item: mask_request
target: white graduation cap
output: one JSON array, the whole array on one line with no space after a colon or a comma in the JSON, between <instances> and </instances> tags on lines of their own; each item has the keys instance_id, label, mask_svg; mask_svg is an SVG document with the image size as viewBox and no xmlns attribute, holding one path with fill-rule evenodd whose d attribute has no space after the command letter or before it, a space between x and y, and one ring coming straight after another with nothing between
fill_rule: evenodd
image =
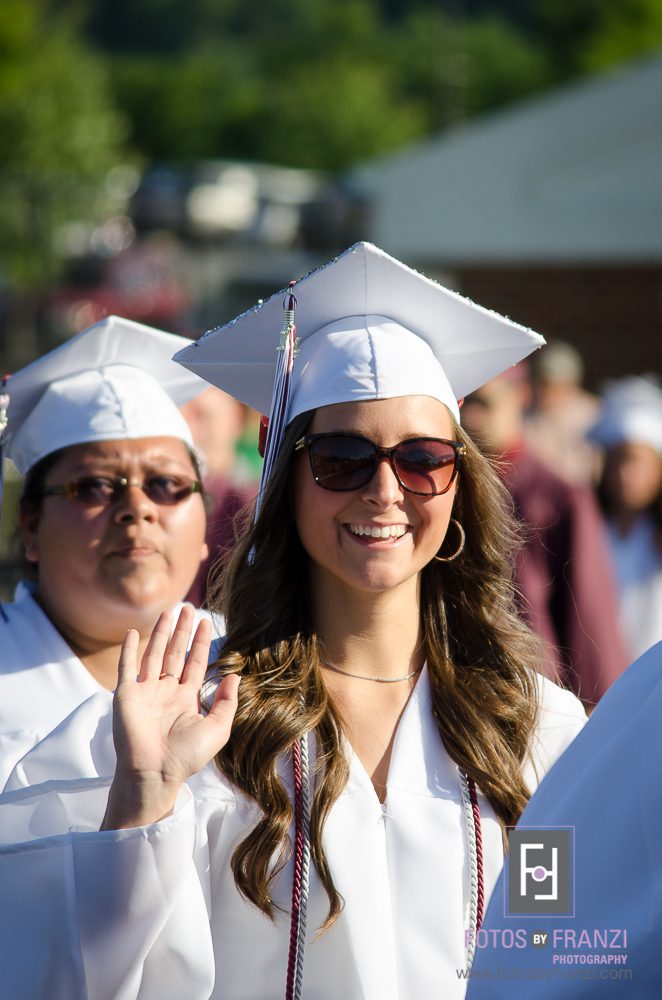
<instances>
[{"instance_id":1,"label":"white graduation cap","mask_svg":"<svg viewBox=\"0 0 662 1000\"><path fill-rule=\"evenodd\" d=\"M10 399L7 408L8 424L5 440L6 454L24 475L43 457L63 447L89 442L163 436L176 437L193 447L190 429L177 408L207 387L203 381L172 361L172 354L191 342L187 339L111 315L38 359L11 377L5 387Z\"/></svg>"},{"instance_id":2,"label":"white graduation cap","mask_svg":"<svg viewBox=\"0 0 662 1000\"><path fill-rule=\"evenodd\" d=\"M272 437L271 425L265 459L265 475L270 453L278 447L280 432L297 414L333 403L426 394L442 401L459 420L458 400L544 344L542 337L502 316L481 307L410 268L369 243L362 242L224 326L212 330L174 356L178 362L255 409L278 418L279 433ZM283 305L292 306L291 295L296 297L296 342L298 350L292 355L286 336L294 321L292 309L287 310L283 342L279 345L278 332L283 322ZM283 394L279 386L284 355L290 383Z\"/></svg>"},{"instance_id":3,"label":"white graduation cap","mask_svg":"<svg viewBox=\"0 0 662 1000\"><path fill-rule=\"evenodd\" d=\"M420 394L441 399L458 418L458 400L544 344L544 338L528 329L478 305L404 265L370 243L361 242L295 283L292 289L297 300L296 327L299 352L294 364L288 421L301 412L332 403ZM278 340L287 288L225 325L210 331L175 355L178 362L262 413L269 413L276 367Z\"/></svg>"},{"instance_id":4,"label":"white graduation cap","mask_svg":"<svg viewBox=\"0 0 662 1000\"><path fill-rule=\"evenodd\" d=\"M597 422L588 430L587 438L605 449L627 442L648 444L662 456L662 391L658 385L644 377L630 376L608 384L603 396L603 404Z\"/></svg>"}]
</instances>

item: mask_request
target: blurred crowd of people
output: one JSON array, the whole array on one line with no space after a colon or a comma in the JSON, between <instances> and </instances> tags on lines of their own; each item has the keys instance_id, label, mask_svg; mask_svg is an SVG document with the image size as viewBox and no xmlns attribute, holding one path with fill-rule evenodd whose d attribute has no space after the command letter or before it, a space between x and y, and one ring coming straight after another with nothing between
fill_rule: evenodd
<instances>
[{"instance_id":1,"label":"blurred crowd of people","mask_svg":"<svg viewBox=\"0 0 662 1000\"><path fill-rule=\"evenodd\" d=\"M259 415L219 389L211 387L183 405L182 411L204 463L204 481L207 498L207 540L209 555L201 564L188 598L196 607L207 606L207 592L215 585L214 564L223 565L234 543L240 523L255 497L261 469L261 460L257 450L259 421Z\"/></svg>"},{"instance_id":2,"label":"blurred crowd of people","mask_svg":"<svg viewBox=\"0 0 662 1000\"><path fill-rule=\"evenodd\" d=\"M572 345L558 341L537 354L532 363L520 363L467 398L462 411L463 425L495 460L510 491L524 533L516 569L522 612L545 641L546 672L571 687L590 708L631 661L662 638L662 390L654 377L627 376L606 385L599 397L583 388L584 366L580 355Z\"/></svg>"}]
</instances>

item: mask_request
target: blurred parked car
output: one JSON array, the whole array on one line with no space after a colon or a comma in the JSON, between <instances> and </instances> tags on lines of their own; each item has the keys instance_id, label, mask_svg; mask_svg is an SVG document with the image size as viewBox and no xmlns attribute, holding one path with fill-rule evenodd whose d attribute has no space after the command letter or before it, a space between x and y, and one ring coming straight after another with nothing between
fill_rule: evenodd
<instances>
[{"instance_id":1,"label":"blurred parked car","mask_svg":"<svg viewBox=\"0 0 662 1000\"><path fill-rule=\"evenodd\" d=\"M131 200L130 213L136 229L143 232L156 229L170 230L186 240L203 241L239 240L260 245L288 247L299 242L302 208L316 199L325 186L324 177L315 171L230 160L204 161L189 165L157 164L145 172Z\"/></svg>"},{"instance_id":2,"label":"blurred parked car","mask_svg":"<svg viewBox=\"0 0 662 1000\"><path fill-rule=\"evenodd\" d=\"M49 339L62 339L82 330L105 316L114 314L173 331L185 330L190 306L189 296L175 270L173 255L169 247L137 243L113 257L89 254L69 262L61 285L42 300L40 311L40 322L44 335Z\"/></svg>"},{"instance_id":3,"label":"blurred parked car","mask_svg":"<svg viewBox=\"0 0 662 1000\"><path fill-rule=\"evenodd\" d=\"M162 229L182 236L185 229L186 217L186 197L192 181L192 170L191 166L163 163L152 166L144 172L135 191L130 200L130 214L136 230L143 233Z\"/></svg>"}]
</instances>

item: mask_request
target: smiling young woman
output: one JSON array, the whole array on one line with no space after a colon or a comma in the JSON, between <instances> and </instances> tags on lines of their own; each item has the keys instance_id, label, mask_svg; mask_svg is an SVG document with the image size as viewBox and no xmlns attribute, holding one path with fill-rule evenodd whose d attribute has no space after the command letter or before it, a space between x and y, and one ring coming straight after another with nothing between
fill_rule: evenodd
<instances>
[{"instance_id":1,"label":"smiling young woman","mask_svg":"<svg viewBox=\"0 0 662 1000\"><path fill-rule=\"evenodd\" d=\"M216 604L226 617L227 634L205 679L208 643L199 631L187 660L183 657L191 622L182 619L172 640L161 622L141 658L135 632L124 643L114 716L116 767L107 802L100 802L100 776L115 760L100 757L68 805L66 838L51 837L47 871L71 851L76 875L50 898L50 932L64 925L76 948L60 949L49 965L49 982L66 983L84 967L86 995L273 1000L273 996L394 1000L462 996L483 907L503 864L504 829L516 821L536 783L582 726L585 714L575 697L536 674L537 642L514 612L511 560L516 541L505 493L492 469L460 428L458 398L541 343L540 338L436 285L369 245L361 244L296 284L299 354L294 358L294 296L286 295L286 321L276 366L273 331L280 321L282 293L180 354L181 360L242 400L272 414L256 520L237 545ZM31 838L25 820L44 800L36 790L20 813L0 800L6 847L0 851L0 872L27 900L38 896L38 879L26 879L17 844L31 839L30 854L45 858L47 841ZM40 812L40 830L66 834L53 808ZM95 716L84 722L95 732L109 732L110 718ZM197 711L202 680L207 715Z\"/></svg>"}]
</instances>

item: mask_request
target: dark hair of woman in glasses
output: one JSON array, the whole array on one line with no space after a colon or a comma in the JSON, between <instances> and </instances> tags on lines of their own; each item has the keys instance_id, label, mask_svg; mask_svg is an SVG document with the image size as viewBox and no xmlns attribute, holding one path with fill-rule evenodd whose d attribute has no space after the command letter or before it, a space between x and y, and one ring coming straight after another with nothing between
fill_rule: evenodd
<instances>
[{"instance_id":1,"label":"dark hair of woman in glasses","mask_svg":"<svg viewBox=\"0 0 662 1000\"><path fill-rule=\"evenodd\" d=\"M297 416L288 428L256 522L240 542L211 602L226 615L227 639L210 676L241 674L239 705L229 741L216 758L219 770L260 806L264 817L234 851L232 864L236 885L248 900L273 917L269 880L287 855L292 803L278 772L278 760L305 732L314 731L318 742L318 772L311 813L311 854L330 903L326 927L334 921L343 906L325 858L321 837L325 820L347 781L349 769L342 747L344 720L322 676L320 639L313 624L308 578L310 564L295 525L294 492L295 462L309 459L295 454L294 443L311 428L312 413ZM433 698L433 715L449 757L481 788L504 826L515 824L530 796L521 773L538 713L534 669L539 661L538 642L515 613L511 572L513 554L518 544L508 496L489 463L457 425L454 437L465 445L452 515L464 527L467 542L460 558L447 562L431 560L418 577L421 630ZM452 554L457 542L456 528L451 524L439 555Z\"/></svg>"},{"instance_id":2,"label":"dark hair of woman in glasses","mask_svg":"<svg viewBox=\"0 0 662 1000\"><path fill-rule=\"evenodd\" d=\"M46 456L35 464L30 470L23 481L19 501L19 510L23 516L38 515L42 501L42 494L49 470L57 463L63 449L60 449ZM25 578L35 581L38 576L36 563L27 559L25 555L25 548L18 527L16 531L15 544L22 555L22 571Z\"/></svg>"}]
</instances>

